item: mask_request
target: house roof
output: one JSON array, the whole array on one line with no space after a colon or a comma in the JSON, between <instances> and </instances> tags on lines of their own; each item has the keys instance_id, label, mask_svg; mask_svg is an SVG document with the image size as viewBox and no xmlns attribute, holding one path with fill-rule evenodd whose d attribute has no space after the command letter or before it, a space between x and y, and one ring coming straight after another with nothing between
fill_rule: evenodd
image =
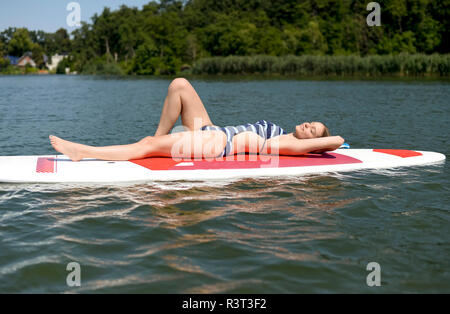
<instances>
[{"instance_id":1,"label":"house roof","mask_svg":"<svg viewBox=\"0 0 450 314\"><path fill-rule=\"evenodd\" d=\"M19 57L11 56L7 55L9 56L6 56L6 59L8 59L11 65L17 65L19 60L22 58Z\"/></svg>"},{"instance_id":2,"label":"house roof","mask_svg":"<svg viewBox=\"0 0 450 314\"><path fill-rule=\"evenodd\" d=\"M21 57L18 61L18 65L21 66L19 65L24 65L29 64L33 67L37 66L36 65L33 59L27 54L25 54L25 55ZM24 62L26 63L22 64L21 64L23 60L29 60Z\"/></svg>"}]
</instances>

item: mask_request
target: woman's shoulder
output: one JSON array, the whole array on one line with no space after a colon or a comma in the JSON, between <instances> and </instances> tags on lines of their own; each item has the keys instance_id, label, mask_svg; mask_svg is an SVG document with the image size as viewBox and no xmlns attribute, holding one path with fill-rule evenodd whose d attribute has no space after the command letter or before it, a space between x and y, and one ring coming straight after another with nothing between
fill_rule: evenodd
<instances>
[{"instance_id":1,"label":"woman's shoulder","mask_svg":"<svg viewBox=\"0 0 450 314\"><path fill-rule=\"evenodd\" d=\"M273 141L284 142L291 141L295 139L296 139L293 135L293 133L282 133L284 134L280 134L280 135L268 138L267 141Z\"/></svg>"}]
</instances>

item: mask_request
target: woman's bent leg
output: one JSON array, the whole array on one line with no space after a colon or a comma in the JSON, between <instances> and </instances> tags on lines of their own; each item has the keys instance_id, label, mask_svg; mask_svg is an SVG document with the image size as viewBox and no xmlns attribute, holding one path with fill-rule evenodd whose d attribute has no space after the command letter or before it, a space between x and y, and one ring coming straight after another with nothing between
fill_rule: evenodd
<instances>
[{"instance_id":1,"label":"woman's bent leg","mask_svg":"<svg viewBox=\"0 0 450 314\"><path fill-rule=\"evenodd\" d=\"M174 80L173 80L168 89L168 93L164 103L159 124L154 136L160 136L169 134L170 130L172 129L178 118L181 115L182 124L190 130L192 131L205 125L213 125L206 110L200 98L193 87L186 79L179 78ZM198 125L195 125L195 118L199 119Z\"/></svg>"}]
</instances>

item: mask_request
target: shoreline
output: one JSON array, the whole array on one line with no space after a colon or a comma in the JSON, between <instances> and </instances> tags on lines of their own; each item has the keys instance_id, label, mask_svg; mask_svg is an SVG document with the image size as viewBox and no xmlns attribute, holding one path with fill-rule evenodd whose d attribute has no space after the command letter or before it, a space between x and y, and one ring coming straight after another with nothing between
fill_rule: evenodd
<instances>
[{"instance_id":1,"label":"shoreline","mask_svg":"<svg viewBox=\"0 0 450 314\"><path fill-rule=\"evenodd\" d=\"M184 64L168 72L163 72L161 68L157 68L151 73L141 73L132 71L128 63L109 61L103 61L93 66L82 65L66 67L66 69L70 68L70 73L54 72L32 68L21 69L11 66L0 73L0 75L89 75L125 77L144 77L163 78L184 76L189 77L212 78L231 78L286 79L325 79L340 80L393 79L450 79L450 54L400 54L398 55L374 55L364 56L350 55L346 56L308 55L269 56L265 55L214 57L202 58L191 64Z\"/></svg>"},{"instance_id":2,"label":"shoreline","mask_svg":"<svg viewBox=\"0 0 450 314\"><path fill-rule=\"evenodd\" d=\"M291 75L269 74L202 74L180 73L176 75L135 75L129 74L119 75L97 74L62 74L48 73L44 74L34 73L27 73L23 74L13 73L0 73L0 77L28 77L32 76L47 77L59 76L60 77L86 77L128 79L165 79L169 80L179 77L183 77L195 80L228 80L233 81L240 80L244 81L267 80L277 80L281 81L285 80L312 81L393 81L450 81L450 76L442 76L437 74L417 75L401 75L399 74L370 76L366 75L317 75L313 76L305 75Z\"/></svg>"}]
</instances>

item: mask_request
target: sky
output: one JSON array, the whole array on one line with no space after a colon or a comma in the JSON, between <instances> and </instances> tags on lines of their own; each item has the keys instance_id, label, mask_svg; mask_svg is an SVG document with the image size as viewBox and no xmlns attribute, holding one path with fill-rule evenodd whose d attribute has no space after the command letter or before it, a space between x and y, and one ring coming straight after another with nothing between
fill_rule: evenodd
<instances>
[{"instance_id":1,"label":"sky","mask_svg":"<svg viewBox=\"0 0 450 314\"><path fill-rule=\"evenodd\" d=\"M81 21L91 22L91 17L96 13L101 13L106 5L112 9L117 9L123 4L132 7L137 7L141 9L143 5L148 3L152 0L0 0L0 32L9 27L25 27L31 30L42 30L46 32L54 32L61 27L66 29L70 32L77 28L71 27L67 24L67 17L71 12L66 9L68 4L72 2L77 2L80 6L81 12Z\"/></svg>"}]
</instances>

